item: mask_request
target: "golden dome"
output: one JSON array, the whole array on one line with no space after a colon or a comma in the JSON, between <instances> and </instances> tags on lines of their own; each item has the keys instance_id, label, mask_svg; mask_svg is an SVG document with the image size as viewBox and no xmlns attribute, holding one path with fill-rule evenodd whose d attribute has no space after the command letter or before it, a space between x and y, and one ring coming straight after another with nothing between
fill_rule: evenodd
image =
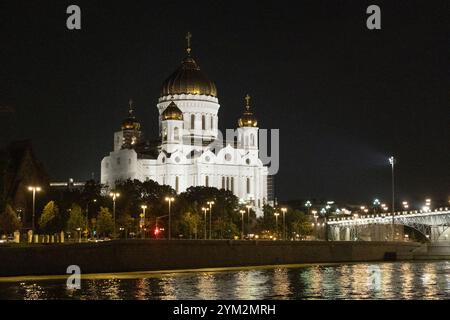
<instances>
[{"instance_id":1,"label":"golden dome","mask_svg":"<svg viewBox=\"0 0 450 320\"><path fill-rule=\"evenodd\" d=\"M250 102L251 98L248 94L245 98L246 102L245 110L242 116L238 121L239 128L240 127L256 127L258 126L258 122L252 111L250 111Z\"/></svg>"},{"instance_id":2,"label":"golden dome","mask_svg":"<svg viewBox=\"0 0 450 320\"><path fill-rule=\"evenodd\" d=\"M209 96L217 97L217 90L215 84L211 81L208 78L200 69L200 68L196 62L191 56L191 50L190 43L191 35L189 32L186 38L188 41L186 58L182 61L181 65L163 83L160 94L161 97L166 96L181 94L206 95Z\"/></svg>"},{"instance_id":3,"label":"golden dome","mask_svg":"<svg viewBox=\"0 0 450 320\"><path fill-rule=\"evenodd\" d=\"M183 114L182 112L173 101L172 101L167 108L163 111L162 116L162 120L178 120L182 121L183 119Z\"/></svg>"},{"instance_id":4,"label":"golden dome","mask_svg":"<svg viewBox=\"0 0 450 320\"><path fill-rule=\"evenodd\" d=\"M130 98L129 105L129 115L122 123L122 127L121 125L122 130L139 130L140 128L140 124L136 119L133 113L134 112L133 107L133 102Z\"/></svg>"}]
</instances>

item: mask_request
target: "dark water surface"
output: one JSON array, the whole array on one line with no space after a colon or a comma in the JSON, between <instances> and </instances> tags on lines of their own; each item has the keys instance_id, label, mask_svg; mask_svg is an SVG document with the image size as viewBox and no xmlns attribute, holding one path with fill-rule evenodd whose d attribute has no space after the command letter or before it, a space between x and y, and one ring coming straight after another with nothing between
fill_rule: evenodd
<instances>
[{"instance_id":1,"label":"dark water surface","mask_svg":"<svg viewBox=\"0 0 450 320\"><path fill-rule=\"evenodd\" d=\"M65 279L27 280L12 282L0 282L0 299L450 299L450 261L445 261L433 262L364 263L332 265L317 265L291 268L281 267L203 272L152 274L138 278L108 278L82 279L81 290L68 290Z\"/></svg>"}]
</instances>

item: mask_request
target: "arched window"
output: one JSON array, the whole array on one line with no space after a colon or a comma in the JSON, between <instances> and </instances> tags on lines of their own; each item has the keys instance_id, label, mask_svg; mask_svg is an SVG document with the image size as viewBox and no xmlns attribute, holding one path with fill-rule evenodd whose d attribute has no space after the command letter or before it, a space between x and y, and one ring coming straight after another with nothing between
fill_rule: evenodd
<instances>
[{"instance_id":1,"label":"arched window","mask_svg":"<svg viewBox=\"0 0 450 320\"><path fill-rule=\"evenodd\" d=\"M247 178L247 184L246 188L247 190L247 194L250 194L251 193L250 182L250 178Z\"/></svg>"},{"instance_id":2,"label":"arched window","mask_svg":"<svg viewBox=\"0 0 450 320\"><path fill-rule=\"evenodd\" d=\"M249 146L248 145L249 140L248 142L248 136L245 136L245 146Z\"/></svg>"},{"instance_id":3,"label":"arched window","mask_svg":"<svg viewBox=\"0 0 450 320\"><path fill-rule=\"evenodd\" d=\"M179 134L179 129L180 128L176 127L174 129L174 140L178 140L180 139Z\"/></svg>"},{"instance_id":4,"label":"arched window","mask_svg":"<svg viewBox=\"0 0 450 320\"><path fill-rule=\"evenodd\" d=\"M212 114L210 117L210 129L213 130L214 126L214 117Z\"/></svg>"},{"instance_id":5,"label":"arched window","mask_svg":"<svg viewBox=\"0 0 450 320\"><path fill-rule=\"evenodd\" d=\"M179 178L180 177L176 176L175 181L175 189L178 194L179 192Z\"/></svg>"},{"instance_id":6,"label":"arched window","mask_svg":"<svg viewBox=\"0 0 450 320\"><path fill-rule=\"evenodd\" d=\"M202 130L205 130L206 128L206 116L204 115L202 115Z\"/></svg>"},{"instance_id":7,"label":"arched window","mask_svg":"<svg viewBox=\"0 0 450 320\"><path fill-rule=\"evenodd\" d=\"M250 136L250 140L251 146L255 146L255 138L254 134L251 134Z\"/></svg>"},{"instance_id":8,"label":"arched window","mask_svg":"<svg viewBox=\"0 0 450 320\"><path fill-rule=\"evenodd\" d=\"M209 177L207 176L205 176L205 186L208 187L209 187Z\"/></svg>"},{"instance_id":9,"label":"arched window","mask_svg":"<svg viewBox=\"0 0 450 320\"><path fill-rule=\"evenodd\" d=\"M231 192L234 192L234 177L231 177L231 190L230 188Z\"/></svg>"},{"instance_id":10,"label":"arched window","mask_svg":"<svg viewBox=\"0 0 450 320\"><path fill-rule=\"evenodd\" d=\"M222 180L222 189L225 189L225 178L223 175Z\"/></svg>"},{"instance_id":11,"label":"arched window","mask_svg":"<svg viewBox=\"0 0 450 320\"><path fill-rule=\"evenodd\" d=\"M194 130L195 128L195 116L193 113L191 116L191 129Z\"/></svg>"},{"instance_id":12,"label":"arched window","mask_svg":"<svg viewBox=\"0 0 450 320\"><path fill-rule=\"evenodd\" d=\"M167 139L167 130L166 126L163 130L163 141L166 141Z\"/></svg>"}]
</instances>

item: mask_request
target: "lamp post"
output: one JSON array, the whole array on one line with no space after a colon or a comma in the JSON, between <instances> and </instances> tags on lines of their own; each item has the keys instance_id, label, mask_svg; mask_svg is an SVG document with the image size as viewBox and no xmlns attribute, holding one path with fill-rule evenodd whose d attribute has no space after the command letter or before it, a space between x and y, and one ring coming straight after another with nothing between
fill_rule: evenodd
<instances>
[{"instance_id":1,"label":"lamp post","mask_svg":"<svg viewBox=\"0 0 450 320\"><path fill-rule=\"evenodd\" d=\"M273 214L275 215L276 223L276 235L278 238L278 218L279 214L280 213L276 212Z\"/></svg>"},{"instance_id":2,"label":"lamp post","mask_svg":"<svg viewBox=\"0 0 450 320\"><path fill-rule=\"evenodd\" d=\"M395 187L394 172L395 160L394 156L392 156L389 158L389 162L391 166L392 193L392 228L391 226L392 232L392 241L394 241L394 221L395 203Z\"/></svg>"},{"instance_id":3,"label":"lamp post","mask_svg":"<svg viewBox=\"0 0 450 320\"><path fill-rule=\"evenodd\" d=\"M248 217L248 228L247 233L250 233L250 211L251 207L250 205L246 205Z\"/></svg>"},{"instance_id":4,"label":"lamp post","mask_svg":"<svg viewBox=\"0 0 450 320\"><path fill-rule=\"evenodd\" d=\"M141 224L142 237L145 239L145 212L147 208L147 205L141 205L142 211L143 209Z\"/></svg>"},{"instance_id":5,"label":"lamp post","mask_svg":"<svg viewBox=\"0 0 450 320\"><path fill-rule=\"evenodd\" d=\"M88 199L86 206L86 238L88 238L88 233L89 217L89 205L90 201ZM93 199L92 201L93 203L97 202L97 199Z\"/></svg>"},{"instance_id":6,"label":"lamp post","mask_svg":"<svg viewBox=\"0 0 450 320\"><path fill-rule=\"evenodd\" d=\"M33 201L32 208L32 230L34 234L35 228L35 206L36 192L40 192L41 190L42 189L38 186L30 186L29 185L28 190L32 192L32 197Z\"/></svg>"},{"instance_id":7,"label":"lamp post","mask_svg":"<svg viewBox=\"0 0 450 320\"><path fill-rule=\"evenodd\" d=\"M204 238L206 241L207 237L207 231L206 227L207 223L207 214L208 208L204 207L201 208L204 214Z\"/></svg>"},{"instance_id":8,"label":"lamp post","mask_svg":"<svg viewBox=\"0 0 450 320\"><path fill-rule=\"evenodd\" d=\"M116 213L116 200L119 196L120 198L120 193L115 192L111 192L110 195L113 201L113 232L114 238L116 235L116 217L115 219Z\"/></svg>"},{"instance_id":9,"label":"lamp post","mask_svg":"<svg viewBox=\"0 0 450 320\"><path fill-rule=\"evenodd\" d=\"M409 207L409 205L407 201L403 201L402 204L404 209L407 210Z\"/></svg>"},{"instance_id":10,"label":"lamp post","mask_svg":"<svg viewBox=\"0 0 450 320\"><path fill-rule=\"evenodd\" d=\"M171 203L175 200L174 197L167 197L166 196L165 201L168 202L168 215L169 219L168 220L168 239L171 240L171 207Z\"/></svg>"},{"instance_id":11,"label":"lamp post","mask_svg":"<svg viewBox=\"0 0 450 320\"><path fill-rule=\"evenodd\" d=\"M241 214L241 240L245 239L244 238L244 218L245 210L241 210L239 211Z\"/></svg>"},{"instance_id":12,"label":"lamp post","mask_svg":"<svg viewBox=\"0 0 450 320\"><path fill-rule=\"evenodd\" d=\"M317 217L317 212L318 211L314 210L312 211L315 223L314 226L315 226L315 230L314 231L316 240L318 240L318 236L317 221L318 215Z\"/></svg>"},{"instance_id":13,"label":"lamp post","mask_svg":"<svg viewBox=\"0 0 450 320\"><path fill-rule=\"evenodd\" d=\"M373 204L374 214L378 213L377 212L376 208L377 209L380 205L380 203L379 199L374 199Z\"/></svg>"},{"instance_id":14,"label":"lamp post","mask_svg":"<svg viewBox=\"0 0 450 320\"><path fill-rule=\"evenodd\" d=\"M310 209L312 205L312 203L308 200L307 202L306 200L305 206L308 210L308 216L310 213Z\"/></svg>"},{"instance_id":15,"label":"lamp post","mask_svg":"<svg viewBox=\"0 0 450 320\"><path fill-rule=\"evenodd\" d=\"M212 231L212 206L216 203L213 201L208 201L207 203L209 206L209 219L210 217L209 222L209 239L212 239L211 233L212 235L211 229Z\"/></svg>"},{"instance_id":16,"label":"lamp post","mask_svg":"<svg viewBox=\"0 0 450 320\"><path fill-rule=\"evenodd\" d=\"M287 211L287 208L281 208L281 210L283 214L283 239L286 240L286 226L285 215Z\"/></svg>"}]
</instances>

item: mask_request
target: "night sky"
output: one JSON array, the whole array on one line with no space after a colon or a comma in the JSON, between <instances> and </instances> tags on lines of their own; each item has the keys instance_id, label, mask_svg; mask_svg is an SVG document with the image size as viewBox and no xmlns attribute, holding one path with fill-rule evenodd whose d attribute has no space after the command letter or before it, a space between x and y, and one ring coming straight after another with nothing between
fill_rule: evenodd
<instances>
[{"instance_id":1,"label":"night sky","mask_svg":"<svg viewBox=\"0 0 450 320\"><path fill-rule=\"evenodd\" d=\"M392 154L398 158L396 173L399 200L423 199L427 197L446 199L450 196L449 72L450 1L318 1L273 2L215 1L35 1L1 0L0 5L0 108L13 107L14 113L0 112L2 127L0 146L13 140L31 138L38 158L42 161L53 180L87 180L93 174L99 180L101 159L113 148L113 134L127 114L128 98L133 98L146 138L156 138L158 129L156 104L162 82L179 64L184 56L186 31L192 33L193 54L202 69L217 85L220 105L219 125L222 129L235 127L244 105L243 97L248 93L253 97L253 107L262 128L279 128L281 137L280 170L276 178L276 194L279 199L318 198L353 203L367 203L375 197L388 201L390 194L390 167L387 158ZM71 4L80 5L82 12L82 31L69 31L66 27L66 7ZM371 4L380 5L382 12L382 30L371 31L366 28L366 7Z\"/></svg>"}]
</instances>

